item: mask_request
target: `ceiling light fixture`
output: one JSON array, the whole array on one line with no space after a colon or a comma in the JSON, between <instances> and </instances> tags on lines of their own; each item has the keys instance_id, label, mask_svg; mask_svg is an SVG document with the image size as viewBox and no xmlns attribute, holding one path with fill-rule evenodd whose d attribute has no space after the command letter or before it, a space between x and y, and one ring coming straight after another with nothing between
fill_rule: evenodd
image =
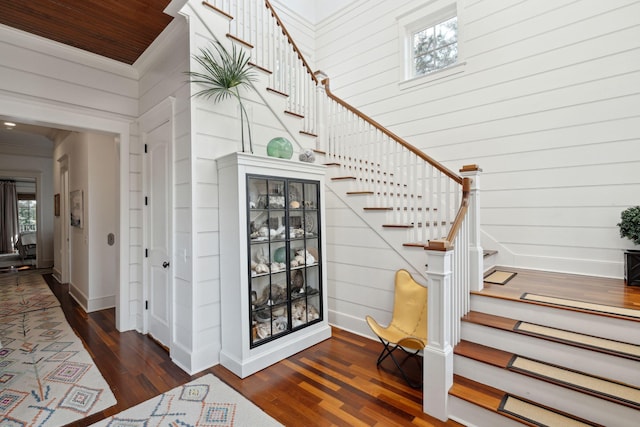
<instances>
[{"instance_id":1,"label":"ceiling light fixture","mask_svg":"<svg viewBox=\"0 0 640 427\"><path fill-rule=\"evenodd\" d=\"M8 129L13 129L16 125L16 123L10 122L4 122L4 126Z\"/></svg>"}]
</instances>

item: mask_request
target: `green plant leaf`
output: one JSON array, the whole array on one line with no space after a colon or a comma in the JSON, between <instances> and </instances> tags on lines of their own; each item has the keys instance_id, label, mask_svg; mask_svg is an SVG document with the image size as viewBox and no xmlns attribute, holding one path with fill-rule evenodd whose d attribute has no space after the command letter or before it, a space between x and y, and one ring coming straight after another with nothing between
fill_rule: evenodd
<instances>
[{"instance_id":1,"label":"green plant leaf","mask_svg":"<svg viewBox=\"0 0 640 427\"><path fill-rule=\"evenodd\" d=\"M617 225L620 229L620 236L628 238L633 241L636 245L640 245L640 206L636 206L625 209L621 214L621 221Z\"/></svg>"}]
</instances>

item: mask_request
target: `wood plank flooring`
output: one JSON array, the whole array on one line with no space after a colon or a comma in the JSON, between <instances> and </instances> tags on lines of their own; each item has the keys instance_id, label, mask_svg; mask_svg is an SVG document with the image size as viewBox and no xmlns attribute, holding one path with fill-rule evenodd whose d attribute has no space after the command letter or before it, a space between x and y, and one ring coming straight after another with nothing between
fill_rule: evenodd
<instances>
[{"instance_id":1,"label":"wood plank flooring","mask_svg":"<svg viewBox=\"0 0 640 427\"><path fill-rule=\"evenodd\" d=\"M382 347L380 343L334 328L332 338L242 380L220 365L191 377L172 363L166 351L151 339L132 331L120 333L115 329L115 313L113 309L86 314L69 295L67 286L59 284L48 275L48 282L61 303L69 322L83 340L106 380L110 384L118 402L116 406L82 420L74 425L85 426L135 405L207 373L213 373L286 426L458 426L454 421L443 423L422 413L422 391L409 388L392 368L391 362L378 369L375 362ZM623 307L640 309L640 287L626 287L622 280L594 278L583 276L515 269L499 268L519 273L506 285L486 285L482 292L501 298L519 298L523 292L533 292ZM420 376L418 368L408 363L412 376ZM480 386L474 385L464 393L477 393Z\"/></svg>"},{"instance_id":2,"label":"wood plank flooring","mask_svg":"<svg viewBox=\"0 0 640 427\"><path fill-rule=\"evenodd\" d=\"M115 329L115 310L111 309L86 314L68 294L68 286L58 284L50 275L44 277L60 301L68 321L82 339L103 375L110 385L117 400L117 405L73 424L75 426L86 426L117 413L207 373L213 373L284 425L293 426L460 426L452 420L444 423L422 413L422 391L410 388L392 368L392 364L384 362L381 369L376 368L376 359L383 346L379 343L335 328L331 338L242 380L223 367L219 365L193 376L187 374L172 363L166 351L150 338L132 331L120 333ZM406 365L412 377L420 377L420 370L413 360L409 360Z\"/></svg>"},{"instance_id":3,"label":"wood plank flooring","mask_svg":"<svg viewBox=\"0 0 640 427\"><path fill-rule=\"evenodd\" d=\"M495 268L501 271L512 271L518 274L505 285L490 284L485 282L484 287L480 294L502 298L518 300L523 293L528 292L551 296L619 307L640 310L640 286L626 286L622 279L603 278L563 273L558 273L502 267Z\"/></svg>"}]
</instances>

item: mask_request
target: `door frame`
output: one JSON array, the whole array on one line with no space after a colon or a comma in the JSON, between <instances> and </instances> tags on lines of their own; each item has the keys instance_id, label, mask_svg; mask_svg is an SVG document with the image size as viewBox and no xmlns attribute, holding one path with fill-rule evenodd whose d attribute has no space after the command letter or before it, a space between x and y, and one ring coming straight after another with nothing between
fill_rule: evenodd
<instances>
[{"instance_id":1,"label":"door frame","mask_svg":"<svg viewBox=\"0 0 640 427\"><path fill-rule=\"evenodd\" d=\"M68 158L65 154L62 158L58 159L60 166L60 226L60 279L61 283L69 283L70 279L70 232L69 211L69 179Z\"/></svg>"},{"instance_id":2,"label":"door frame","mask_svg":"<svg viewBox=\"0 0 640 427\"><path fill-rule=\"evenodd\" d=\"M171 130L169 154L169 183L170 189L167 195L168 204L171 208L167 215L169 258L170 265L175 266L173 239L174 228L173 219L173 188L174 184L173 165L173 160L175 156L175 126L174 119L175 97L168 97L142 115L138 120L141 143L141 148L145 146L148 133L167 122ZM140 309L142 313L142 333L146 335L149 331L149 312L146 308L145 303L149 299L150 290L148 258L143 255L142 282L142 297ZM174 283L175 269L169 269L168 285L169 289L169 331L170 343L162 343L169 346L169 352L173 346L174 338L174 312L175 290ZM142 236L143 240L143 253L149 246L149 232L148 210L143 206ZM145 157L142 162L142 181L143 199L148 194L149 184L147 179L148 161Z\"/></svg>"},{"instance_id":3,"label":"door frame","mask_svg":"<svg viewBox=\"0 0 640 427\"><path fill-rule=\"evenodd\" d=\"M0 99L0 112L5 117L21 122L82 132L104 132L118 135L119 170L119 261L117 265L118 270L114 276L117 280L116 291L116 328L121 332L134 329L137 327L130 305L130 220L130 146L131 120L100 117L89 113L85 108L73 107L62 108L54 103L47 103L32 99L26 99L5 94Z\"/></svg>"}]
</instances>

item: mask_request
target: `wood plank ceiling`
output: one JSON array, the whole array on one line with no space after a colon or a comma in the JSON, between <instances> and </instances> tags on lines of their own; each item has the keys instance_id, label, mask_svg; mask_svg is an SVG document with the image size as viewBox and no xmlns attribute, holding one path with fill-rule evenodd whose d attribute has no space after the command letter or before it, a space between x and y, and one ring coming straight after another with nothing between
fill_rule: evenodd
<instances>
[{"instance_id":1,"label":"wood plank ceiling","mask_svg":"<svg viewBox=\"0 0 640 427\"><path fill-rule=\"evenodd\" d=\"M170 22L174 18L162 12L171 0L0 0L0 23L30 33L128 64L133 64Z\"/></svg>"}]
</instances>

